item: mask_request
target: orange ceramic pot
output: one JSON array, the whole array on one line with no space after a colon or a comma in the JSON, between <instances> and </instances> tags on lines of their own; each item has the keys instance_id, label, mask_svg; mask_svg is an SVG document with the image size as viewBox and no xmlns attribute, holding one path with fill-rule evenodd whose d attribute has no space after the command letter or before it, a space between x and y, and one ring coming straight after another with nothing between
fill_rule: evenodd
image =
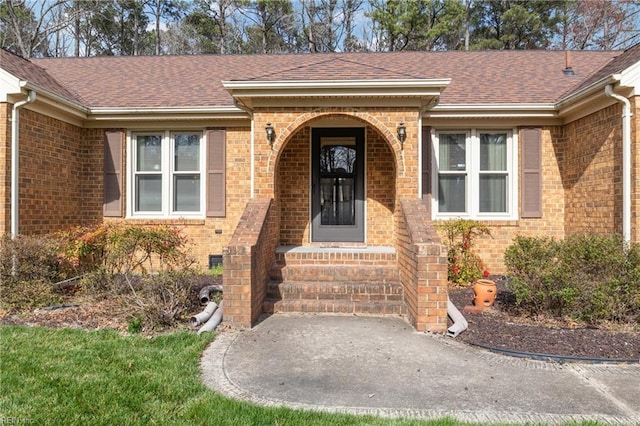
<instances>
[{"instance_id":1,"label":"orange ceramic pot","mask_svg":"<svg viewBox=\"0 0 640 426\"><path fill-rule=\"evenodd\" d=\"M477 279L472 288L474 292L474 302L475 306L490 307L494 304L497 293L497 288L496 283L492 281L487 279Z\"/></svg>"}]
</instances>

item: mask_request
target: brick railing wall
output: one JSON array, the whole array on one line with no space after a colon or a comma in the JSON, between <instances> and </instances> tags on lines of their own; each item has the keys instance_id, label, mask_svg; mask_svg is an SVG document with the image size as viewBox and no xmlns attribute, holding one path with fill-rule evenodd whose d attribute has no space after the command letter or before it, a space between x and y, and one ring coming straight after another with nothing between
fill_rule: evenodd
<instances>
[{"instance_id":1,"label":"brick railing wall","mask_svg":"<svg viewBox=\"0 0 640 426\"><path fill-rule=\"evenodd\" d=\"M447 250L441 243L435 228L431 222L428 208L421 199L402 199L400 203L397 227L396 240L401 282L404 288L404 294L409 320L418 331L445 332L447 328Z\"/></svg>"},{"instance_id":2,"label":"brick railing wall","mask_svg":"<svg viewBox=\"0 0 640 426\"><path fill-rule=\"evenodd\" d=\"M269 280L269 271L274 261L277 241L277 222L272 199L250 199L228 245L223 250L223 265L224 315L225 322L241 327L251 327L262 313L262 307L266 294L267 284Z\"/></svg>"}]
</instances>

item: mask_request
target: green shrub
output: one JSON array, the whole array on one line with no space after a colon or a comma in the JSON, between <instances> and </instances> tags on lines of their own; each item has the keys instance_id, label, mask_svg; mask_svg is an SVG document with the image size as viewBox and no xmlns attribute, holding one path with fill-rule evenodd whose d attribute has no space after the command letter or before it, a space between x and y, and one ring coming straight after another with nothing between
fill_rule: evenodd
<instances>
[{"instance_id":1,"label":"green shrub","mask_svg":"<svg viewBox=\"0 0 640 426\"><path fill-rule=\"evenodd\" d=\"M187 240L178 229L167 226L140 226L118 223L108 223L92 228L77 228L62 234L67 243L62 253L67 265L73 265L84 272L103 268L108 274L125 274L135 272L145 273L190 266L195 262L187 254Z\"/></svg>"},{"instance_id":2,"label":"green shrub","mask_svg":"<svg viewBox=\"0 0 640 426\"><path fill-rule=\"evenodd\" d=\"M65 277L60 275L57 257L58 241L48 236L19 236L12 240L8 235L0 239L0 303L3 308L9 310L19 310L28 309L56 304L61 302L61 296L53 291L53 283Z\"/></svg>"},{"instance_id":3,"label":"green shrub","mask_svg":"<svg viewBox=\"0 0 640 426\"><path fill-rule=\"evenodd\" d=\"M54 305L61 303L63 300L61 295L53 291L52 285L49 281L41 279L37 279L29 281L17 281L11 280L2 282L0 286L0 299L2 308L11 311L18 311L37 308Z\"/></svg>"},{"instance_id":4,"label":"green shrub","mask_svg":"<svg viewBox=\"0 0 640 426\"><path fill-rule=\"evenodd\" d=\"M560 278L559 257L561 249L561 243L551 238L516 237L515 243L506 249L504 259L510 279L509 288L515 295L517 303L523 306L533 314L538 314L545 311L551 311L557 314L561 314L562 309L565 305L563 297L571 299L572 294L563 288Z\"/></svg>"},{"instance_id":5,"label":"green shrub","mask_svg":"<svg viewBox=\"0 0 640 426\"><path fill-rule=\"evenodd\" d=\"M59 241L50 236L25 236L21 235L12 240L9 236L4 236L0 242L0 278L4 283L6 280L15 281L45 280L52 281L59 279L59 272L57 254L59 245Z\"/></svg>"},{"instance_id":6,"label":"green shrub","mask_svg":"<svg viewBox=\"0 0 640 426\"><path fill-rule=\"evenodd\" d=\"M145 329L156 329L172 325L199 302L194 288L201 280L197 279L198 272L191 269L195 261L188 255L187 240L177 229L165 226L144 227L125 224L104 224L96 227L79 227L51 235L39 236L20 236L14 240L7 237L1 240L0 253L0 292L2 307L8 309L27 309L60 303L62 298L53 291L55 283L70 276L83 275L78 284L87 296L98 298L112 297L120 299L140 317Z\"/></svg>"},{"instance_id":7,"label":"green shrub","mask_svg":"<svg viewBox=\"0 0 640 426\"><path fill-rule=\"evenodd\" d=\"M472 247L475 239L482 236L490 236L490 231L488 227L480 222L466 219L455 219L442 222L436 224L436 228L444 235L444 243L448 250L448 281L455 284L468 284L488 274L485 270L484 265L480 257L473 253Z\"/></svg>"},{"instance_id":8,"label":"green shrub","mask_svg":"<svg viewBox=\"0 0 640 426\"><path fill-rule=\"evenodd\" d=\"M564 241L542 238L517 237L514 243L505 251L505 262L510 280L508 286L515 296L518 305L533 315L545 313L557 316L568 315L578 320L594 323L609 321L630 323L640 320L640 245L629 246L624 243L620 236L600 236L591 234L570 236Z\"/></svg>"},{"instance_id":9,"label":"green shrub","mask_svg":"<svg viewBox=\"0 0 640 426\"><path fill-rule=\"evenodd\" d=\"M137 284L131 286L131 293L126 299L128 304L136 314L142 318L142 325L145 330L159 330L176 325L179 321L183 321L187 315L199 307L199 299L194 296L197 292L196 287L199 282L198 278L200 273L196 271L186 269L184 270L166 271L156 274L141 275Z\"/></svg>"},{"instance_id":10,"label":"green shrub","mask_svg":"<svg viewBox=\"0 0 640 426\"><path fill-rule=\"evenodd\" d=\"M569 286L574 289L577 295L572 315L580 320L596 323L607 321L629 322L640 317L640 245L627 246L620 235L605 237L589 234L569 237L565 242L562 260L564 277Z\"/></svg>"}]
</instances>

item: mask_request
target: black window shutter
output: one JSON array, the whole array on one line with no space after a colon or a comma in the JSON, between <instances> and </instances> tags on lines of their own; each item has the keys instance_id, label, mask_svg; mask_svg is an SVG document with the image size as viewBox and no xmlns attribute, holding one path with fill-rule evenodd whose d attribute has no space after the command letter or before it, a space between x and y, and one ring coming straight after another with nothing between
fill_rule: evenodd
<instances>
[{"instance_id":1,"label":"black window shutter","mask_svg":"<svg viewBox=\"0 0 640 426\"><path fill-rule=\"evenodd\" d=\"M113 217L122 217L122 167L123 163L122 156L122 148L124 134L123 131L106 131L104 139L104 186L103 215Z\"/></svg>"},{"instance_id":2,"label":"black window shutter","mask_svg":"<svg viewBox=\"0 0 640 426\"><path fill-rule=\"evenodd\" d=\"M522 188L521 201L522 205L521 218L542 218L542 152L541 129L537 128L526 128L521 130L522 154Z\"/></svg>"},{"instance_id":3,"label":"black window shutter","mask_svg":"<svg viewBox=\"0 0 640 426\"><path fill-rule=\"evenodd\" d=\"M226 188L225 165L226 164L225 157L226 133L225 129L212 129L207 131L207 190L207 217L225 217L225 192Z\"/></svg>"}]
</instances>

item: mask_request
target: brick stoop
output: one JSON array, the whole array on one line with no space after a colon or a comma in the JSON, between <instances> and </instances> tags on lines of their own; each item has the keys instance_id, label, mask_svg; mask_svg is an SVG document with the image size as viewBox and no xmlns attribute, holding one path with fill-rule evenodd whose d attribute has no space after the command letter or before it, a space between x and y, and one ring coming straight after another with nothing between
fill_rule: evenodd
<instances>
[{"instance_id":1,"label":"brick stoop","mask_svg":"<svg viewBox=\"0 0 640 426\"><path fill-rule=\"evenodd\" d=\"M271 280L267 289L267 297L263 306L264 313L289 312L358 314L377 315L406 315L406 308L403 298L403 289L400 282L395 250L389 247L359 247L355 248L335 247L311 247L280 247L276 255L276 262L271 271Z\"/></svg>"}]
</instances>

